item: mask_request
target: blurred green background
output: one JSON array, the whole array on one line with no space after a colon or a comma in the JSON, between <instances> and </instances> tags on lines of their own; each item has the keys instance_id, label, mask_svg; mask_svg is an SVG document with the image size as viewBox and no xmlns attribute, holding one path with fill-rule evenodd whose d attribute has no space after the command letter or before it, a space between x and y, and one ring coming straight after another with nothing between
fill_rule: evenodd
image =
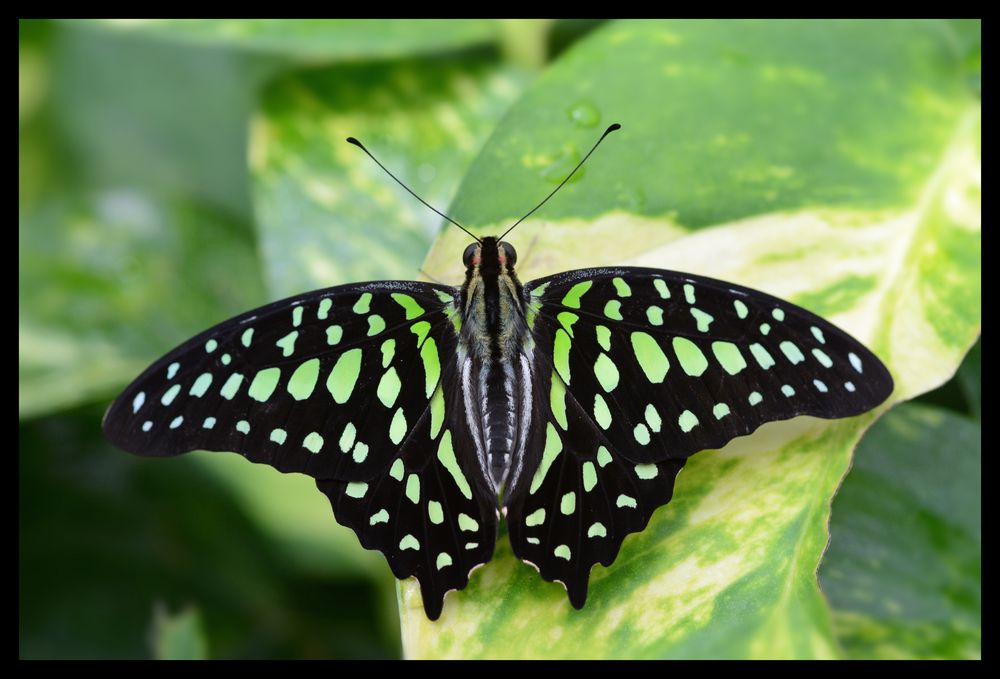
<instances>
[{"instance_id":1,"label":"blurred green background","mask_svg":"<svg viewBox=\"0 0 1000 679\"><path fill-rule=\"evenodd\" d=\"M190 335L239 312L303 289L372 278L414 278L441 224L434 215L405 202L354 148L331 141L347 128L434 206L448 206L499 122L536 82L607 24L587 21L239 21L176 22L19 22L19 650L21 658L266 657L393 658L401 655L395 584L385 563L334 522L327 501L306 482L227 456L196 455L156 461L131 458L102 441L99 421L110 399L148 363ZM980 653L980 347L977 342L950 382L883 417L864 437L833 509L832 542L819 572L839 644L845 657L978 657ZM979 22L962 20L931 25L955 56L959 86L979 96ZM579 157L570 149L540 165L541 182L558 181ZM595 110L566 101L557 124L588 129ZM647 205L639 188L613 188L620 201L647 215L670 207ZM948 447L956 454L942 475L940 452ZM895 528L919 519L905 542ZM722 219L708 208L694 222ZM738 63L748 55L734 49L726 58ZM522 207L505 204L490 219Z\"/></svg>"}]
</instances>

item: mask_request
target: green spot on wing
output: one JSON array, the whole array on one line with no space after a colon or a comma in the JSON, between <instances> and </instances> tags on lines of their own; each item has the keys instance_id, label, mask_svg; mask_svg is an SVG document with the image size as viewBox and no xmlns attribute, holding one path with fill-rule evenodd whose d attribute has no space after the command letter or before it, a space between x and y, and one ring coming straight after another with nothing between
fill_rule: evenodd
<instances>
[{"instance_id":1,"label":"green spot on wing","mask_svg":"<svg viewBox=\"0 0 1000 679\"><path fill-rule=\"evenodd\" d=\"M533 477L529 491L531 494L535 493L542 484L547 473L550 467L562 450L562 442L557 432L551 423L547 423L546 434L542 460Z\"/></svg>"},{"instance_id":2,"label":"green spot on wing","mask_svg":"<svg viewBox=\"0 0 1000 679\"><path fill-rule=\"evenodd\" d=\"M647 378L651 383L658 384L662 383L669 368L669 362L663 350L652 336L644 332L632 332L630 339L636 359Z\"/></svg>"},{"instance_id":3,"label":"green spot on wing","mask_svg":"<svg viewBox=\"0 0 1000 679\"><path fill-rule=\"evenodd\" d=\"M635 426L633 433L635 440L642 445L648 445L651 439L649 430L645 424L640 423Z\"/></svg>"},{"instance_id":4,"label":"green spot on wing","mask_svg":"<svg viewBox=\"0 0 1000 679\"><path fill-rule=\"evenodd\" d=\"M525 519L525 525L529 527L533 527L544 524L546 513L545 508L540 508L528 515Z\"/></svg>"},{"instance_id":5,"label":"green spot on wing","mask_svg":"<svg viewBox=\"0 0 1000 679\"><path fill-rule=\"evenodd\" d=\"M377 314L373 314L368 317L368 323L369 327L367 333L368 337L373 336L378 334L385 330L386 324L382 316Z\"/></svg>"},{"instance_id":6,"label":"green spot on wing","mask_svg":"<svg viewBox=\"0 0 1000 679\"><path fill-rule=\"evenodd\" d=\"M274 392L279 381L281 372L280 368L274 367L261 370L257 373L252 380L248 390L248 395L252 398L260 402L266 402Z\"/></svg>"},{"instance_id":7,"label":"green spot on wing","mask_svg":"<svg viewBox=\"0 0 1000 679\"><path fill-rule=\"evenodd\" d=\"M397 458L393 463L391 467L389 472L389 476L397 481L401 481L403 478L405 472L404 468L404 464L401 459Z\"/></svg>"},{"instance_id":8,"label":"green spot on wing","mask_svg":"<svg viewBox=\"0 0 1000 679\"><path fill-rule=\"evenodd\" d=\"M682 368L687 375L696 377L701 376L708 367L708 361L698 346L686 338L682 337L675 337L673 340L673 348Z\"/></svg>"},{"instance_id":9,"label":"green spot on wing","mask_svg":"<svg viewBox=\"0 0 1000 679\"><path fill-rule=\"evenodd\" d=\"M655 278L653 282L656 290L659 295L662 299L669 299L671 296L669 289L666 283L663 279L659 278Z\"/></svg>"},{"instance_id":10,"label":"green spot on wing","mask_svg":"<svg viewBox=\"0 0 1000 679\"><path fill-rule=\"evenodd\" d=\"M438 554L436 561L436 569L441 570L444 568L453 564L452 557L446 552L442 552Z\"/></svg>"},{"instance_id":11,"label":"green spot on wing","mask_svg":"<svg viewBox=\"0 0 1000 679\"><path fill-rule=\"evenodd\" d=\"M349 401L360 373L362 351L359 347L347 351L340 355L329 376L325 385L336 403L343 404Z\"/></svg>"},{"instance_id":12,"label":"green spot on wing","mask_svg":"<svg viewBox=\"0 0 1000 679\"><path fill-rule=\"evenodd\" d=\"M287 432L283 429L277 428L272 430L269 437L271 441L279 444L279 445L284 443L287 437Z\"/></svg>"},{"instance_id":13,"label":"green spot on wing","mask_svg":"<svg viewBox=\"0 0 1000 679\"><path fill-rule=\"evenodd\" d=\"M563 311L557 314L557 320L563 327L572 339L573 335L572 325L579 320L579 316L573 312Z\"/></svg>"},{"instance_id":14,"label":"green spot on wing","mask_svg":"<svg viewBox=\"0 0 1000 679\"><path fill-rule=\"evenodd\" d=\"M409 295L401 293L392 293L391 298L404 308L406 320L411 320L424 314L425 310Z\"/></svg>"},{"instance_id":15,"label":"green spot on wing","mask_svg":"<svg viewBox=\"0 0 1000 679\"><path fill-rule=\"evenodd\" d=\"M812 353L818 362L826 368L832 367L832 361L827 354L818 348L812 349Z\"/></svg>"},{"instance_id":16,"label":"green spot on wing","mask_svg":"<svg viewBox=\"0 0 1000 679\"><path fill-rule=\"evenodd\" d=\"M612 415L606 402L600 394L595 394L594 413L595 419L602 429L607 430L612 421Z\"/></svg>"},{"instance_id":17,"label":"green spot on wing","mask_svg":"<svg viewBox=\"0 0 1000 679\"><path fill-rule=\"evenodd\" d=\"M599 522L594 522L588 529L587 534L588 538L601 537L607 537L607 532L605 526Z\"/></svg>"},{"instance_id":18,"label":"green spot on wing","mask_svg":"<svg viewBox=\"0 0 1000 679\"><path fill-rule=\"evenodd\" d=\"M596 337L599 344L604 351L611 351L611 333L609 327L602 325L598 325L596 328Z\"/></svg>"},{"instance_id":19,"label":"green spot on wing","mask_svg":"<svg viewBox=\"0 0 1000 679\"><path fill-rule=\"evenodd\" d=\"M312 453L318 453L322 448L325 439L317 432L310 432L304 439L302 445Z\"/></svg>"},{"instance_id":20,"label":"green spot on wing","mask_svg":"<svg viewBox=\"0 0 1000 679\"><path fill-rule=\"evenodd\" d=\"M452 444L450 431L446 430L443 435L439 445L437 455L438 459L453 478L459 489L466 498L472 500L472 492L468 482L458 464Z\"/></svg>"},{"instance_id":21,"label":"green spot on wing","mask_svg":"<svg viewBox=\"0 0 1000 679\"><path fill-rule=\"evenodd\" d=\"M747 307L745 303L740 300L734 300L733 304L739 318L742 319L746 319L749 312Z\"/></svg>"},{"instance_id":22,"label":"green spot on wing","mask_svg":"<svg viewBox=\"0 0 1000 679\"><path fill-rule=\"evenodd\" d=\"M562 305L573 308L579 309L582 296L590 289L593 283L588 280L575 284L567 293L562 300Z\"/></svg>"},{"instance_id":23,"label":"green spot on wing","mask_svg":"<svg viewBox=\"0 0 1000 679\"><path fill-rule=\"evenodd\" d=\"M631 287L620 277L615 277L612 281L613 284L619 297L627 297L631 296Z\"/></svg>"},{"instance_id":24,"label":"green spot on wing","mask_svg":"<svg viewBox=\"0 0 1000 679\"><path fill-rule=\"evenodd\" d=\"M237 422L236 427L237 431L244 434L248 434L250 430L250 423L246 420L241 420Z\"/></svg>"},{"instance_id":25,"label":"green spot on wing","mask_svg":"<svg viewBox=\"0 0 1000 679\"><path fill-rule=\"evenodd\" d=\"M779 347L789 361L794 365L804 361L804 356L798 346L792 342L785 340L787 341L782 341Z\"/></svg>"},{"instance_id":26,"label":"green spot on wing","mask_svg":"<svg viewBox=\"0 0 1000 679\"><path fill-rule=\"evenodd\" d=\"M181 386L178 384L174 384L165 392L161 398L161 405L167 406L171 404L181 390Z\"/></svg>"},{"instance_id":27,"label":"green spot on wing","mask_svg":"<svg viewBox=\"0 0 1000 679\"><path fill-rule=\"evenodd\" d=\"M644 416L649 427L654 433L660 433L662 422L659 412L651 402L646 407L644 414Z\"/></svg>"},{"instance_id":28,"label":"green spot on wing","mask_svg":"<svg viewBox=\"0 0 1000 679\"><path fill-rule=\"evenodd\" d=\"M347 485L345 492L349 497L357 499L363 498L368 489L368 484L363 482L352 482Z\"/></svg>"},{"instance_id":29,"label":"green spot on wing","mask_svg":"<svg viewBox=\"0 0 1000 679\"><path fill-rule=\"evenodd\" d=\"M352 308L355 314L367 314L370 310L370 303L372 298L372 294L368 292L364 292L359 298Z\"/></svg>"},{"instance_id":30,"label":"green spot on wing","mask_svg":"<svg viewBox=\"0 0 1000 679\"><path fill-rule=\"evenodd\" d=\"M564 544L557 546L554 550L554 555L565 560L569 561L571 558L571 552L570 547Z\"/></svg>"},{"instance_id":31,"label":"green spot on wing","mask_svg":"<svg viewBox=\"0 0 1000 679\"><path fill-rule=\"evenodd\" d=\"M698 308L692 306L690 312L696 321L697 329L701 332L708 333L711 322L714 320L714 317Z\"/></svg>"},{"instance_id":32,"label":"green spot on wing","mask_svg":"<svg viewBox=\"0 0 1000 679\"><path fill-rule=\"evenodd\" d=\"M654 464L642 464L638 465L635 465L634 469L639 479L646 480L650 480L656 478L658 474L658 467Z\"/></svg>"},{"instance_id":33,"label":"green spot on wing","mask_svg":"<svg viewBox=\"0 0 1000 679\"><path fill-rule=\"evenodd\" d=\"M405 436L407 431L407 422L402 408L398 408L393 417L390 426L389 437L393 444L399 444Z\"/></svg>"},{"instance_id":34,"label":"green spot on wing","mask_svg":"<svg viewBox=\"0 0 1000 679\"><path fill-rule=\"evenodd\" d=\"M609 300L604 307L604 315L611 319L620 321L624 318L621 313L621 302L618 300Z\"/></svg>"},{"instance_id":35,"label":"green spot on wing","mask_svg":"<svg viewBox=\"0 0 1000 679\"><path fill-rule=\"evenodd\" d=\"M383 375L378 385L376 393L378 398L387 409L393 406L400 391L401 387L401 383L397 373L395 367L390 367Z\"/></svg>"},{"instance_id":36,"label":"green spot on wing","mask_svg":"<svg viewBox=\"0 0 1000 679\"><path fill-rule=\"evenodd\" d=\"M696 415L689 410L684 410L678 418L678 423L682 431L686 433L691 431L695 426L699 424L699 421Z\"/></svg>"},{"instance_id":37,"label":"green spot on wing","mask_svg":"<svg viewBox=\"0 0 1000 679\"><path fill-rule=\"evenodd\" d=\"M282 349L283 357L288 357L293 354L295 345L299 332L295 330L276 341L276 345Z\"/></svg>"},{"instance_id":38,"label":"green spot on wing","mask_svg":"<svg viewBox=\"0 0 1000 679\"><path fill-rule=\"evenodd\" d=\"M595 375L605 392L612 392L618 385L620 376L617 367L612 359L606 353L601 353L595 363L594 370Z\"/></svg>"},{"instance_id":39,"label":"green spot on wing","mask_svg":"<svg viewBox=\"0 0 1000 679\"><path fill-rule=\"evenodd\" d=\"M570 515L575 511L576 505L576 495L574 491L570 491L562 496L560 503L560 510L563 515Z\"/></svg>"},{"instance_id":40,"label":"green spot on wing","mask_svg":"<svg viewBox=\"0 0 1000 679\"><path fill-rule=\"evenodd\" d=\"M428 515L429 519L433 524L438 525L442 524L444 520L442 505L438 502L432 500L428 502Z\"/></svg>"},{"instance_id":41,"label":"green spot on wing","mask_svg":"<svg viewBox=\"0 0 1000 679\"><path fill-rule=\"evenodd\" d=\"M712 343L712 350L716 358L725 371L731 375L736 375L747 367L747 363L736 345L730 342L716 341Z\"/></svg>"},{"instance_id":42,"label":"green spot on wing","mask_svg":"<svg viewBox=\"0 0 1000 679\"><path fill-rule=\"evenodd\" d=\"M297 305L293 308L292 315L292 321L293 327L300 327L304 310L301 305Z\"/></svg>"},{"instance_id":43,"label":"green spot on wing","mask_svg":"<svg viewBox=\"0 0 1000 679\"><path fill-rule=\"evenodd\" d=\"M468 532L474 532L478 530L479 525L477 521L464 513L459 513L458 518L458 523L460 530Z\"/></svg>"},{"instance_id":44,"label":"green spot on wing","mask_svg":"<svg viewBox=\"0 0 1000 679\"><path fill-rule=\"evenodd\" d=\"M597 460L600 467L603 468L612 462L612 457L610 453L603 445L598 448Z\"/></svg>"},{"instance_id":45,"label":"green spot on wing","mask_svg":"<svg viewBox=\"0 0 1000 679\"><path fill-rule=\"evenodd\" d=\"M380 348L382 355L382 367L385 368L391 363L395 353L396 339L388 339L383 342Z\"/></svg>"},{"instance_id":46,"label":"green spot on wing","mask_svg":"<svg viewBox=\"0 0 1000 679\"><path fill-rule=\"evenodd\" d=\"M423 344L420 351L420 355L423 362L425 377L425 393L428 400L434 391L440 377L440 358L436 343L433 337L429 337Z\"/></svg>"},{"instance_id":47,"label":"green spot on wing","mask_svg":"<svg viewBox=\"0 0 1000 679\"><path fill-rule=\"evenodd\" d=\"M374 526L381 523L387 523L389 519L389 515L387 511L383 508L371 516L369 522L370 526Z\"/></svg>"},{"instance_id":48,"label":"green spot on wing","mask_svg":"<svg viewBox=\"0 0 1000 679\"><path fill-rule=\"evenodd\" d=\"M724 417L730 414L729 406L725 403L717 403L713 408L713 414L717 420L721 420Z\"/></svg>"},{"instance_id":49,"label":"green spot on wing","mask_svg":"<svg viewBox=\"0 0 1000 679\"><path fill-rule=\"evenodd\" d=\"M313 358L301 364L295 371L290 378L287 386L287 390L294 399L300 401L307 399L312 393L319 378L320 358Z\"/></svg>"},{"instance_id":50,"label":"green spot on wing","mask_svg":"<svg viewBox=\"0 0 1000 679\"><path fill-rule=\"evenodd\" d=\"M431 419L430 428L430 437L432 440L436 438L444 420L445 406L442 388L438 388L433 395L430 404Z\"/></svg>"},{"instance_id":51,"label":"green spot on wing","mask_svg":"<svg viewBox=\"0 0 1000 679\"><path fill-rule=\"evenodd\" d=\"M350 421L345 427L342 433L338 443L341 452L346 453L351 449L355 442L356 434L357 433L355 425Z\"/></svg>"},{"instance_id":52,"label":"green spot on wing","mask_svg":"<svg viewBox=\"0 0 1000 679\"><path fill-rule=\"evenodd\" d=\"M189 394L200 398L204 395L211 384L213 380L212 373L201 373L192 385Z\"/></svg>"},{"instance_id":53,"label":"green spot on wing","mask_svg":"<svg viewBox=\"0 0 1000 679\"><path fill-rule=\"evenodd\" d=\"M583 483L585 492L589 492L597 485L597 479L596 470L592 461L585 461L582 467Z\"/></svg>"},{"instance_id":54,"label":"green spot on wing","mask_svg":"<svg viewBox=\"0 0 1000 679\"><path fill-rule=\"evenodd\" d=\"M568 427L566 412L566 395L565 386L553 371L551 382L550 395L550 406L553 416L562 429L566 430Z\"/></svg>"},{"instance_id":55,"label":"green spot on wing","mask_svg":"<svg viewBox=\"0 0 1000 679\"><path fill-rule=\"evenodd\" d=\"M227 400L231 400L236 394L244 378L243 374L237 373L233 373L227 380L220 391L220 395Z\"/></svg>"},{"instance_id":56,"label":"green spot on wing","mask_svg":"<svg viewBox=\"0 0 1000 679\"><path fill-rule=\"evenodd\" d=\"M328 298L325 298L320 301L319 306L317 312L317 317L319 320L323 320L327 319L329 310L332 306L332 300Z\"/></svg>"},{"instance_id":57,"label":"green spot on wing","mask_svg":"<svg viewBox=\"0 0 1000 679\"><path fill-rule=\"evenodd\" d=\"M571 343L570 336L561 328L556 331L553 348L553 362L556 370L567 386L571 383L570 377L569 354Z\"/></svg>"},{"instance_id":58,"label":"green spot on wing","mask_svg":"<svg viewBox=\"0 0 1000 679\"><path fill-rule=\"evenodd\" d=\"M760 343L752 343L750 346L751 353L762 369L766 370L773 366L775 362L773 358L767 350Z\"/></svg>"},{"instance_id":59,"label":"green spot on wing","mask_svg":"<svg viewBox=\"0 0 1000 679\"><path fill-rule=\"evenodd\" d=\"M251 343L254 332L254 328L248 328L241 334L241 342L244 347L249 348Z\"/></svg>"},{"instance_id":60,"label":"green spot on wing","mask_svg":"<svg viewBox=\"0 0 1000 679\"><path fill-rule=\"evenodd\" d=\"M616 500L616 507L621 508L628 507L633 509L637 507L637 503L636 499L632 497L625 494L620 494Z\"/></svg>"},{"instance_id":61,"label":"green spot on wing","mask_svg":"<svg viewBox=\"0 0 1000 679\"><path fill-rule=\"evenodd\" d=\"M420 493L420 479L418 475L411 473L407 478L405 489L405 495L412 503L417 504L419 503Z\"/></svg>"},{"instance_id":62,"label":"green spot on wing","mask_svg":"<svg viewBox=\"0 0 1000 679\"><path fill-rule=\"evenodd\" d=\"M413 324L410 329L417 337L418 346L422 345L431 327L429 322L425 321L420 321Z\"/></svg>"},{"instance_id":63,"label":"green spot on wing","mask_svg":"<svg viewBox=\"0 0 1000 679\"><path fill-rule=\"evenodd\" d=\"M327 341L328 345L333 346L339 343L343 336L343 328L339 325L333 325L326 328Z\"/></svg>"}]
</instances>

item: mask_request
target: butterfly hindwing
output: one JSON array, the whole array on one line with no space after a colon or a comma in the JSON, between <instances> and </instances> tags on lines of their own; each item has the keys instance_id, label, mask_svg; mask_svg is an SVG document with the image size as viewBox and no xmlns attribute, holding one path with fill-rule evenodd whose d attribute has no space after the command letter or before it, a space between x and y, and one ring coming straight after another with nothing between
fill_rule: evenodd
<instances>
[{"instance_id":1,"label":"butterfly hindwing","mask_svg":"<svg viewBox=\"0 0 1000 679\"><path fill-rule=\"evenodd\" d=\"M575 607L584 605L590 569L596 563L611 564L627 534L642 530L656 508L670 501L675 477L689 456L701 450L720 447L733 438L750 433L765 422L805 415L832 418L859 414L882 402L892 390L892 379L880 361L852 337L812 313L763 293L710 279L653 269L620 268L572 271L527 283L525 293L534 350L536 397L523 474L513 481L505 502L514 554L538 567L543 578L563 582Z\"/></svg>"},{"instance_id":2,"label":"butterfly hindwing","mask_svg":"<svg viewBox=\"0 0 1000 679\"><path fill-rule=\"evenodd\" d=\"M595 562L607 566L614 561L626 535L644 530L654 510L671 500L675 477L687 460L673 459L641 465L628 460L604 434L546 361L540 359L534 381L538 388L531 430L528 437L525 473L512 483L505 499L510 540L515 556L534 565L545 580L563 582L573 606L580 609L585 603L590 571Z\"/></svg>"},{"instance_id":3,"label":"butterfly hindwing","mask_svg":"<svg viewBox=\"0 0 1000 679\"><path fill-rule=\"evenodd\" d=\"M318 479L317 486L330 498L337 521L355 530L364 548L382 550L396 578L416 577L420 583L424 609L429 619L436 620L440 615L445 594L450 590L465 588L472 568L490 560L495 547L498 521L495 499L478 468L461 392L444 386L458 384L457 363L449 359L443 366L442 381L433 394L430 407L416 423L389 466L389 471L363 483ZM454 356L454 338L445 336L441 348L444 356Z\"/></svg>"}]
</instances>

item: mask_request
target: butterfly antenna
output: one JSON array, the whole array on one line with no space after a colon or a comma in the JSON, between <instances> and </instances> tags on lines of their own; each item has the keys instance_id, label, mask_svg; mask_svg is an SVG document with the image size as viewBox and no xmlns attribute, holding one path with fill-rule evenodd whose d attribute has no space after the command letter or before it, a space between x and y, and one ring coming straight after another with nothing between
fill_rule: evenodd
<instances>
[{"instance_id":1,"label":"butterfly antenna","mask_svg":"<svg viewBox=\"0 0 1000 679\"><path fill-rule=\"evenodd\" d=\"M546 203L550 198L564 186L575 173L586 161L608 134L619 129L622 126L616 122L608 127L602 135L590 150L565 179L540 203L510 227L497 240L501 240L517 226Z\"/></svg>"},{"instance_id":2,"label":"butterfly antenna","mask_svg":"<svg viewBox=\"0 0 1000 679\"><path fill-rule=\"evenodd\" d=\"M433 207L414 192L385 167L360 141L353 137L348 137L345 141L358 147L363 151L384 171L415 198L431 210L456 226L466 233L479 243L482 243L481 239L476 236L463 226L445 214Z\"/></svg>"}]
</instances>

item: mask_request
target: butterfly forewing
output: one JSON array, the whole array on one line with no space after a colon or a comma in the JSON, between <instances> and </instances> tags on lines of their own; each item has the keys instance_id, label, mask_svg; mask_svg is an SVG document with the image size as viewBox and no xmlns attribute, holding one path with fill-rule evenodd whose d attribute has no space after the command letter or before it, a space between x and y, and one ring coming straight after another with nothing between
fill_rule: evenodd
<instances>
[{"instance_id":1,"label":"butterfly forewing","mask_svg":"<svg viewBox=\"0 0 1000 679\"><path fill-rule=\"evenodd\" d=\"M833 419L860 414L883 402L892 390L892 378L878 359L859 342L815 314L761 292L711 279L662 270L622 268L581 270L541 279L526 286L535 317L532 332L542 356L549 356L567 390L622 454L636 463L685 458L701 450L720 447L733 438L750 433L765 422L806 415Z\"/></svg>"},{"instance_id":2,"label":"butterfly forewing","mask_svg":"<svg viewBox=\"0 0 1000 679\"><path fill-rule=\"evenodd\" d=\"M172 455L195 449L234 451L284 471L302 472L318 478L365 480L383 471L397 447L425 411L440 379L440 344L455 333L450 318L453 289L418 283L385 282L329 288L275 303L237 317L208 330L166 355L135 380L108 410L103 427L109 438L122 448L143 455Z\"/></svg>"}]
</instances>

